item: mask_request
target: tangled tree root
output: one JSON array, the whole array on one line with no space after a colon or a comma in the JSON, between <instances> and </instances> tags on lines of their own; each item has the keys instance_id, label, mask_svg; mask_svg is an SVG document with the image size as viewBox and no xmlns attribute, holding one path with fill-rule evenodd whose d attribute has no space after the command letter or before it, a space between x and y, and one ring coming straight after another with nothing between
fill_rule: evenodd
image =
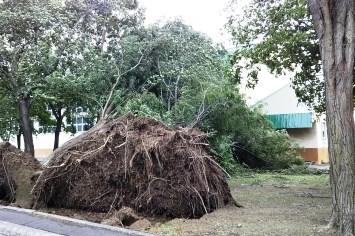
<instances>
[{"instance_id":1,"label":"tangled tree root","mask_svg":"<svg viewBox=\"0 0 355 236\"><path fill-rule=\"evenodd\" d=\"M222 172L209 155L209 150L206 134L196 129L173 131L158 121L148 118L137 118L131 115L115 120L99 124L88 132L67 144L53 154L49 163L39 178L33 190L35 197L35 208L47 206L90 210L100 212L111 212L124 206L129 207L138 212L154 216L177 217L199 217L218 208L234 202Z\"/></svg>"},{"instance_id":2,"label":"tangled tree root","mask_svg":"<svg viewBox=\"0 0 355 236\"><path fill-rule=\"evenodd\" d=\"M14 203L18 206L28 208L32 207L32 198L30 193L33 186L35 182L36 175L41 168L40 163L33 157L23 152L7 142L0 142L0 159L1 163L0 168L0 200L2 200L10 203Z\"/></svg>"}]
</instances>

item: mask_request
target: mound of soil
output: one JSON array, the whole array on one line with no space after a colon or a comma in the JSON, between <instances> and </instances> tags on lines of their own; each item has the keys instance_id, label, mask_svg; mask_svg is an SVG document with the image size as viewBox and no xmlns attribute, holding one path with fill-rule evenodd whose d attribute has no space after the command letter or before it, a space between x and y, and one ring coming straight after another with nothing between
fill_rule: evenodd
<instances>
[{"instance_id":1,"label":"mound of soil","mask_svg":"<svg viewBox=\"0 0 355 236\"><path fill-rule=\"evenodd\" d=\"M33 157L23 152L12 145L8 142L0 142L0 159L1 163L0 168L0 199L10 203L14 203L18 206L28 208L32 208L32 197L30 193L34 185L36 176L39 172L41 168L40 163Z\"/></svg>"},{"instance_id":2,"label":"mound of soil","mask_svg":"<svg viewBox=\"0 0 355 236\"><path fill-rule=\"evenodd\" d=\"M140 213L144 213L150 216L179 217L189 217L196 218L230 203L235 203L229 189L222 172L209 155L209 148L206 134L196 129L173 131L158 121L148 118L138 118L130 115L111 121L101 122L86 133L71 141L53 153L50 161L38 179L34 188L35 200L34 208L47 207L67 208L89 210L99 212L110 212L123 207L129 207Z\"/></svg>"},{"instance_id":3,"label":"mound of soil","mask_svg":"<svg viewBox=\"0 0 355 236\"><path fill-rule=\"evenodd\" d=\"M122 207L120 210L116 211L114 211L110 217L106 219L104 219L101 223L109 225L116 226L118 225L123 227L126 226L130 226L136 222L142 219L142 218L137 215L134 211L133 209L126 207Z\"/></svg>"}]
</instances>

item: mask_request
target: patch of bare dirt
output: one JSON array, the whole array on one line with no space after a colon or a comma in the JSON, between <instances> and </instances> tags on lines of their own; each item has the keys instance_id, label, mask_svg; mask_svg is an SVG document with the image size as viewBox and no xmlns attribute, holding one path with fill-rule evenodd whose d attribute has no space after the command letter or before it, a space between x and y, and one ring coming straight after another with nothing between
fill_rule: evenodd
<instances>
[{"instance_id":1,"label":"patch of bare dirt","mask_svg":"<svg viewBox=\"0 0 355 236\"><path fill-rule=\"evenodd\" d=\"M32 201L31 190L39 173L40 173L41 167L40 163L33 157L23 152L12 145L8 142L1 142L0 145L0 200L5 204L11 204L15 206L27 208L31 208L33 203Z\"/></svg>"}]
</instances>

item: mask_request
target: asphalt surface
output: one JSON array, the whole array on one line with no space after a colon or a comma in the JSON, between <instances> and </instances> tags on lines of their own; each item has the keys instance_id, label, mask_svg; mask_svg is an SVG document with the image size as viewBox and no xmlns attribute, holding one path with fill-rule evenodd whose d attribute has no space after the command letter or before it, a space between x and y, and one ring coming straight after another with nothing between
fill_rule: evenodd
<instances>
[{"instance_id":1,"label":"asphalt surface","mask_svg":"<svg viewBox=\"0 0 355 236\"><path fill-rule=\"evenodd\" d=\"M314 165L309 165L310 168L313 168L323 170L329 170L329 164L312 164Z\"/></svg>"},{"instance_id":2,"label":"asphalt surface","mask_svg":"<svg viewBox=\"0 0 355 236\"><path fill-rule=\"evenodd\" d=\"M68 217L59 216L30 210L11 207L0 207L0 236L53 236L57 235L74 236L152 236L149 234L130 230L122 228L103 225L86 221L73 219Z\"/></svg>"}]
</instances>

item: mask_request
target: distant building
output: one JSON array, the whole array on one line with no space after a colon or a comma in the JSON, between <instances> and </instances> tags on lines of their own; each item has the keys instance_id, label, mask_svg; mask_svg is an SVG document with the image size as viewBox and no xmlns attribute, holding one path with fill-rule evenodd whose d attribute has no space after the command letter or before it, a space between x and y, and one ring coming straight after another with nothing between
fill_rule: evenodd
<instances>
[{"instance_id":1,"label":"distant building","mask_svg":"<svg viewBox=\"0 0 355 236\"><path fill-rule=\"evenodd\" d=\"M294 142L299 144L303 148L300 154L306 161L318 163L328 163L329 161L327 148L328 144L326 128L325 115L316 116L316 115L309 107L304 104L299 102L294 90L289 83L287 85L266 97L252 106L254 107L261 105L263 110L268 117L268 118L274 125L276 129L285 129L288 133L290 137Z\"/></svg>"},{"instance_id":2,"label":"distant building","mask_svg":"<svg viewBox=\"0 0 355 236\"><path fill-rule=\"evenodd\" d=\"M39 133L33 134L33 138L35 151L35 157L40 158L49 156L53 151L54 141L54 137L55 126L44 126L38 122L34 122L34 128ZM75 134L63 131L60 133L59 142L59 146L60 146L69 140L81 134L90 128L86 120L87 110L81 107L78 107L72 110L72 120L70 123L64 118L63 122L64 126L73 128L76 130ZM11 137L10 142L12 144L17 147L16 137ZM24 144L23 137L21 137L21 148L24 149ZM51 112L51 108L48 108L48 111ZM55 119L53 114L51 119Z\"/></svg>"}]
</instances>

